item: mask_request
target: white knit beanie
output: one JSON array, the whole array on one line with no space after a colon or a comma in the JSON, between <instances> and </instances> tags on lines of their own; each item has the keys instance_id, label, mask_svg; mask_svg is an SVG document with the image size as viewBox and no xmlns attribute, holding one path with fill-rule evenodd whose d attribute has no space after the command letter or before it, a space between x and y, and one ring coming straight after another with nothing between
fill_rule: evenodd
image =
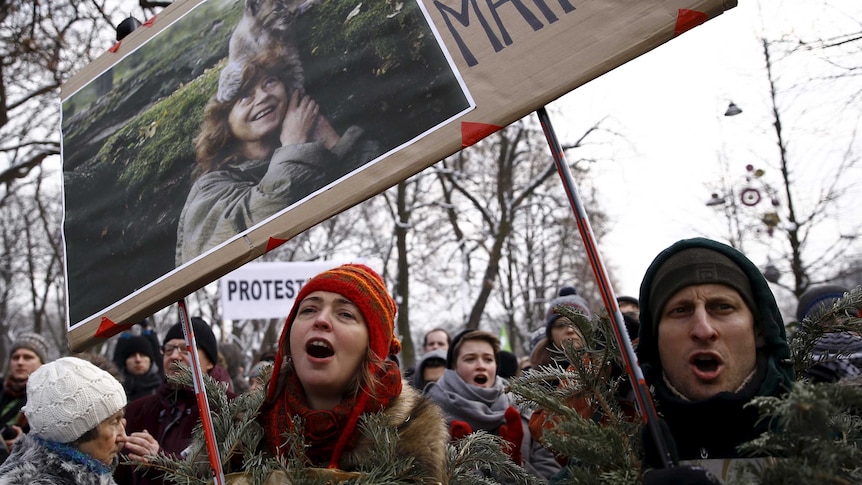
<instances>
[{"instance_id":1,"label":"white knit beanie","mask_svg":"<svg viewBox=\"0 0 862 485\"><path fill-rule=\"evenodd\" d=\"M30 375L27 386L27 401L23 411L29 423L31 434L47 440L63 443L72 442L125 407L127 403L126 395L122 386L112 375L87 361L73 357L66 357L41 366Z\"/></svg>"}]
</instances>

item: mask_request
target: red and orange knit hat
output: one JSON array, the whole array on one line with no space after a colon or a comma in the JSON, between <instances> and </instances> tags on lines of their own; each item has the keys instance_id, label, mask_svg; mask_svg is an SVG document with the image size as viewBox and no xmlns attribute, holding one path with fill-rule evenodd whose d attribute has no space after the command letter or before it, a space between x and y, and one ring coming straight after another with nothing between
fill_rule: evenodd
<instances>
[{"instance_id":1,"label":"red and orange knit hat","mask_svg":"<svg viewBox=\"0 0 862 485\"><path fill-rule=\"evenodd\" d=\"M310 294L316 291L326 291L340 294L357 306L365 321L368 329L370 349L382 360L401 351L401 344L394 332L394 323L397 307L386 288L381 276L367 266L359 264L345 264L319 274L308 281L300 290L280 336L278 351L272 375L277 377L287 352L290 331L301 301ZM271 386L270 393L274 394L275 386Z\"/></svg>"}]
</instances>

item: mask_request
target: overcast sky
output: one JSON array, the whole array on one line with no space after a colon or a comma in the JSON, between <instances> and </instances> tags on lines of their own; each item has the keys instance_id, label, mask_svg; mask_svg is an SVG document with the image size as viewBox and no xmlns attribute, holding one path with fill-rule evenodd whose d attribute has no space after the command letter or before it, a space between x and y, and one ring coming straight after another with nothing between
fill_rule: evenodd
<instances>
[{"instance_id":1,"label":"overcast sky","mask_svg":"<svg viewBox=\"0 0 862 485\"><path fill-rule=\"evenodd\" d=\"M739 6L561 98L550 106L551 119L562 140L573 139L597 120L606 118L604 125L620 133L613 143L596 150L605 157L593 166L602 206L615 222L613 231L602 242L600 251L618 282L615 293L637 295L641 277L656 254L680 238L705 236L727 241L726 219L706 204L712 191L708 184L721 178L721 160L725 160L730 180L743 180L747 163L764 169L775 185L778 181L777 154L760 36L776 40L781 34L832 35L840 31L861 30L862 1L834 1L827 5L811 0L757 2L741 0ZM780 86L788 89L780 98L789 134L793 135L790 155L795 178L815 187L819 177L834 177L834 169L850 145L858 158L860 143L851 141L852 130L860 128L858 109L846 109L846 84L810 80L827 71L823 63L809 57L800 56L779 65ZM824 233L838 226L858 228L862 217L856 204L845 204ZM762 266L781 244L764 236L756 247L744 248L753 261ZM858 188L861 178L858 170L842 174L842 182ZM723 114L732 99L744 112L737 116L724 118ZM819 192L799 196L816 199ZM861 83L856 80L854 88L859 91Z\"/></svg>"}]
</instances>

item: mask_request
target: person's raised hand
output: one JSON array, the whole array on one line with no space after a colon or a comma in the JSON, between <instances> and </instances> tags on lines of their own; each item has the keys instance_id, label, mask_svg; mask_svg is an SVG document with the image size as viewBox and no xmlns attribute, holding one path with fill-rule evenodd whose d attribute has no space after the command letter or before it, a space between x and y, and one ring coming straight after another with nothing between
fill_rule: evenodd
<instances>
[{"instance_id":1,"label":"person's raised hand","mask_svg":"<svg viewBox=\"0 0 862 485\"><path fill-rule=\"evenodd\" d=\"M457 441L465 437L473 432L469 424L463 421L453 420L450 425L450 436L453 441Z\"/></svg>"},{"instance_id":2,"label":"person's raised hand","mask_svg":"<svg viewBox=\"0 0 862 485\"><path fill-rule=\"evenodd\" d=\"M145 463L149 461L148 456L157 455L160 449L159 443L147 430L140 432L135 432L125 437L124 443L124 447L130 460Z\"/></svg>"},{"instance_id":3,"label":"person's raised hand","mask_svg":"<svg viewBox=\"0 0 862 485\"><path fill-rule=\"evenodd\" d=\"M319 106L308 96L300 96L299 91L294 91L291 95L283 123L281 128L280 139L282 146L305 143L308 141L310 133L315 126L317 121Z\"/></svg>"}]
</instances>

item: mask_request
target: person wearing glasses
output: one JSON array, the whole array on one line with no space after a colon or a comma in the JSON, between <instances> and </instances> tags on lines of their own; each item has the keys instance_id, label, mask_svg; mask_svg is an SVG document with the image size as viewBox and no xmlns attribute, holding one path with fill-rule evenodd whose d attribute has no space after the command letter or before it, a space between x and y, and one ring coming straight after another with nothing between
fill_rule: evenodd
<instances>
[{"instance_id":1,"label":"person wearing glasses","mask_svg":"<svg viewBox=\"0 0 862 485\"><path fill-rule=\"evenodd\" d=\"M179 365L191 367L191 357L186 346L181 325L177 323L169 329L163 340L162 357L166 376L156 393L141 398L129 403L126 413L126 431L128 436L124 450L130 460L136 462L148 462L148 457L162 452L173 457L182 457L191 442L193 428L200 418L194 389L190 387L179 387L167 381L166 377L181 372ZM230 385L231 380L227 370L218 365L218 343L209 325L203 318L193 317L192 322L202 371L218 381ZM134 470L134 466L125 464L118 467L115 476L116 482L134 485L164 483L155 469ZM234 393L229 390L228 397L233 399Z\"/></svg>"}]
</instances>

